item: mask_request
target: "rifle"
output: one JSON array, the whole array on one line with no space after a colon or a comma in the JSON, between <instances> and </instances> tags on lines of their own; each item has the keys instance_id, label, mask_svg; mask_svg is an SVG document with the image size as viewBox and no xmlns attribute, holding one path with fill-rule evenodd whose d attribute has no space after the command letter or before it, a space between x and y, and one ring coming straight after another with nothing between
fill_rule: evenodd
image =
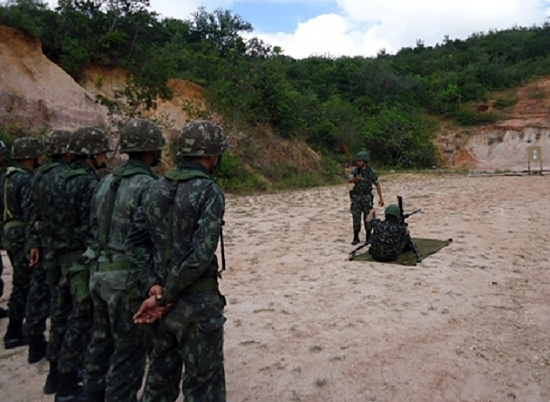
<instances>
[{"instance_id":1,"label":"rifle","mask_svg":"<svg viewBox=\"0 0 550 402\"><path fill-rule=\"evenodd\" d=\"M359 246L353 250L349 253L349 260L352 261L358 251L371 244L373 240L369 239L363 244Z\"/></svg>"},{"instance_id":2,"label":"rifle","mask_svg":"<svg viewBox=\"0 0 550 402\"><path fill-rule=\"evenodd\" d=\"M403 204L403 200L402 196L397 196L398 200L398 204L400 212L400 222L406 226L408 226L408 223L406 223L406 219L415 214L421 211L421 209L418 209L406 214L405 212L404 214ZM418 264L422 261L422 258L418 251L418 250L414 242L410 238L408 245L409 248L415 253Z\"/></svg>"}]
</instances>

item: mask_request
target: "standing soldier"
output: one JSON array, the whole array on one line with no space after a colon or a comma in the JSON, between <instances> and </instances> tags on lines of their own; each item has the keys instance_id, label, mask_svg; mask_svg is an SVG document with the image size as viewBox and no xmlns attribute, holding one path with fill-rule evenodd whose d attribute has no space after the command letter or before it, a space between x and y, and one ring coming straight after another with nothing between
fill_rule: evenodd
<instances>
[{"instance_id":1,"label":"standing soldier","mask_svg":"<svg viewBox=\"0 0 550 402\"><path fill-rule=\"evenodd\" d=\"M2 165L5 157L8 151L6 146L3 141L0 140L0 165ZM1 256L0 257L0 297L3 295L4 283L2 279L3 268L3 262ZM5 318L8 316L8 311L2 307L0 307L0 319ZM0 244L0 249L3 249L2 245ZM0 181L4 180L0 178ZM1 232L0 230L0 234L1 236ZM0 242L1 243L1 239Z\"/></svg>"},{"instance_id":2,"label":"standing soldier","mask_svg":"<svg viewBox=\"0 0 550 402\"><path fill-rule=\"evenodd\" d=\"M362 151L356 154L356 161L357 165L350 173L348 182L354 184L354 188L350 191L351 205L351 210L353 221L353 228L354 236L351 244L355 245L360 242L359 235L361 228L361 222L363 217L366 234L366 241L368 241L371 228L367 220L367 217L373 208L373 203L372 186L375 185L378 195L380 208L385 204L382 196L382 192L377 173L368 165L369 159L368 152Z\"/></svg>"},{"instance_id":3,"label":"standing soldier","mask_svg":"<svg viewBox=\"0 0 550 402\"><path fill-rule=\"evenodd\" d=\"M85 388L89 402L101 402L105 401L128 402L137 401L136 395L141 386L145 367L147 348L144 341L145 328L134 324L132 317L134 312L126 307L126 285L129 274L130 263L125 254L125 242L129 227L141 202L143 194L156 177L151 168L158 165L161 159L161 152L164 142L160 129L151 121L140 119L133 119L123 126L120 137L120 153L128 153L129 159L125 165L116 168L99 183L92 205L92 224L96 240L94 254L98 255L96 268L91 268L90 291L93 303L93 322L92 339L88 350L89 355L85 365Z\"/></svg>"},{"instance_id":4,"label":"standing soldier","mask_svg":"<svg viewBox=\"0 0 550 402\"><path fill-rule=\"evenodd\" d=\"M55 231L48 218L52 201L51 194L48 198L48 191L51 187L54 178L63 170L68 167L66 149L70 135L69 131L56 130L49 133L43 141L44 149L44 154L50 157L51 161L39 167L33 178L33 199L29 231L37 230L39 236L41 249L39 261L36 255L31 256L30 265L33 269L30 288L27 300L25 323L23 329L29 341L28 363L37 363L46 355L47 345L44 334L47 319L50 315L50 311L56 304L57 294L56 290L51 294L47 279L48 262L51 261L48 244L50 240L50 233ZM52 327L56 326L52 322Z\"/></svg>"},{"instance_id":5,"label":"standing soldier","mask_svg":"<svg viewBox=\"0 0 550 402\"><path fill-rule=\"evenodd\" d=\"M32 194L33 171L42 164L42 145L40 141L34 138L24 137L14 141L11 152L12 157L16 162L15 166L8 168L0 184L3 224L3 232L2 243L8 254L13 268L13 275L12 290L9 301L9 324L4 339L5 348L9 349L24 345L28 342L22 331L22 326L25 315L25 307L31 279L32 269L29 265L29 252L35 257L38 252L39 241L34 230L31 234L26 228L32 227L30 223L33 199Z\"/></svg>"},{"instance_id":6,"label":"standing soldier","mask_svg":"<svg viewBox=\"0 0 550 402\"><path fill-rule=\"evenodd\" d=\"M215 254L221 234L225 204L224 195L212 176L228 146L220 128L207 121L194 121L185 126L178 138L178 156L183 160L177 169L169 172L151 187L145 196L139 215L127 238L128 252L133 265L150 259L150 250L147 246L152 245L154 269L148 282L149 298L145 300L134 317L137 322L152 322L159 319L169 309L167 313L158 323L152 336L151 362L142 398L142 402L175 401L179 394L179 384L184 366L182 389L186 402L220 402L226 400L226 394L223 355L223 335L225 299L218 290L219 265Z\"/></svg>"},{"instance_id":7,"label":"standing soldier","mask_svg":"<svg viewBox=\"0 0 550 402\"><path fill-rule=\"evenodd\" d=\"M59 180L60 186L58 193L62 198L60 213L55 220L61 219L60 236L65 241L56 246L55 255L59 260L62 276L59 288L59 309L64 310L69 304L72 308L68 319L58 363L59 377L59 385L55 398L55 402L87 401L83 389L78 383L78 370L83 367L86 348L89 341L92 324L92 304L88 286L89 270L83 255L88 247L93 246L93 236L90 221L90 213L92 198L99 180L97 170L106 167L107 154L111 149L107 135L100 129L92 127L84 127L72 132L67 150L74 158L71 169L62 173Z\"/></svg>"}]
</instances>

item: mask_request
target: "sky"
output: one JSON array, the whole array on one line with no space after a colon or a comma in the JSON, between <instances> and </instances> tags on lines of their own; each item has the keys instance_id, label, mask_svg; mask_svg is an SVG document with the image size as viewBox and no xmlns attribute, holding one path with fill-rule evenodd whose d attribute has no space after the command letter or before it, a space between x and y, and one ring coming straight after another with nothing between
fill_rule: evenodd
<instances>
[{"instance_id":1,"label":"sky","mask_svg":"<svg viewBox=\"0 0 550 402\"><path fill-rule=\"evenodd\" d=\"M474 33L507 29L515 26L529 27L550 22L550 0L364 0L150 0L152 10L166 17L187 19L203 5L209 13L220 7L240 16L254 27L254 31L244 37L258 37L269 45L282 47L283 54L299 59L314 55L334 57L347 56L376 56L379 51L394 54L403 47L414 47L419 39L428 47L442 42L447 35L451 39L465 39ZM56 0L48 0L51 5L55 4Z\"/></svg>"}]
</instances>

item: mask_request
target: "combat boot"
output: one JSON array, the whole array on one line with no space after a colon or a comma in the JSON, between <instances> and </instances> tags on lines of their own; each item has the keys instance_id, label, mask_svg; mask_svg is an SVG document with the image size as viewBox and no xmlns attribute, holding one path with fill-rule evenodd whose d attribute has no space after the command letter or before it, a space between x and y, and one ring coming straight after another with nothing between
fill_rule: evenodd
<instances>
[{"instance_id":1,"label":"combat boot","mask_svg":"<svg viewBox=\"0 0 550 402\"><path fill-rule=\"evenodd\" d=\"M28 358L28 362L32 364L37 362L41 360L46 354L47 346L48 344L43 334L42 335L29 337L29 345Z\"/></svg>"},{"instance_id":2,"label":"combat boot","mask_svg":"<svg viewBox=\"0 0 550 402\"><path fill-rule=\"evenodd\" d=\"M102 391L86 391L87 401L90 402L104 402L105 400L105 390L100 390Z\"/></svg>"},{"instance_id":3,"label":"combat boot","mask_svg":"<svg viewBox=\"0 0 550 402\"><path fill-rule=\"evenodd\" d=\"M358 244L360 242L359 237L359 231L354 230L354 236L352 241L351 244L354 245Z\"/></svg>"},{"instance_id":4,"label":"combat boot","mask_svg":"<svg viewBox=\"0 0 550 402\"><path fill-rule=\"evenodd\" d=\"M44 394L49 395L55 394L57 392L59 384L59 380L60 374L57 367L57 361L50 361L50 368L43 390Z\"/></svg>"},{"instance_id":5,"label":"combat boot","mask_svg":"<svg viewBox=\"0 0 550 402\"><path fill-rule=\"evenodd\" d=\"M77 371L71 371L73 372L63 373L61 371L59 378L59 385L54 401L57 402L86 402L87 398L84 390L82 386L78 385L77 376Z\"/></svg>"},{"instance_id":6,"label":"combat boot","mask_svg":"<svg viewBox=\"0 0 550 402\"><path fill-rule=\"evenodd\" d=\"M11 349L19 346L28 345L28 339L24 335L22 330L22 326L23 320L21 319L10 319L8 326L7 331L4 338L5 349Z\"/></svg>"}]
</instances>

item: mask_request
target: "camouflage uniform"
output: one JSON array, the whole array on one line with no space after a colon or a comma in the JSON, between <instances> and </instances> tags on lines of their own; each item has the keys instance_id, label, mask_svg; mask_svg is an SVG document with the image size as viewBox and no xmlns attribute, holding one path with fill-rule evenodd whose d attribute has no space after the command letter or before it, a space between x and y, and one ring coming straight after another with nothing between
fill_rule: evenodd
<instances>
[{"instance_id":1,"label":"camouflage uniform","mask_svg":"<svg viewBox=\"0 0 550 402\"><path fill-rule=\"evenodd\" d=\"M3 264L2 258L0 255L0 298L3 294L4 287L4 283L2 279L2 275L4 267ZM0 140L0 164L2 163L4 158L8 151L8 150L3 141ZM0 307L0 319L3 318L7 317L8 313L6 309ZM1 242L1 230L0 233L0 249L3 249Z\"/></svg>"},{"instance_id":2,"label":"camouflage uniform","mask_svg":"<svg viewBox=\"0 0 550 402\"><path fill-rule=\"evenodd\" d=\"M92 325L92 303L89 291L89 269L83 255L88 247L94 245L90 217L92 199L99 180L96 170L85 160L90 157L97 170L103 166L96 166L95 157L99 154L110 151L109 140L105 133L99 129L84 126L71 134L68 149L69 153L78 157L72 164L71 168L60 175L58 194L64 194L59 207L63 212L57 216L56 220L61 219L60 236L63 241L55 246L54 257L58 259L61 270L61 278L59 285L58 309L63 310L70 308L70 312L59 358L58 367L60 374L59 387L55 401L74 400L85 400L82 388L77 386L77 373L84 365L84 359Z\"/></svg>"},{"instance_id":3,"label":"camouflage uniform","mask_svg":"<svg viewBox=\"0 0 550 402\"><path fill-rule=\"evenodd\" d=\"M47 163L38 168L33 180L33 194L34 200L29 224L37 228L41 247L41 261L33 269L30 290L28 296L26 310L26 320L24 326L25 333L29 338L29 362L33 363L40 360L46 353L46 344L44 340L44 333L46 326L46 319L51 315L50 342L53 342L54 347L59 344L61 333L64 329L66 317L64 321L60 323L53 319L57 300L57 283L53 287L47 280L49 266L53 259L50 250L51 237L57 231L51 224L49 216L52 212L50 209L58 195L50 193L55 178L63 171L69 169L68 163L60 159L58 155L65 154L70 132L59 130L49 133L44 140L44 153L52 158L52 162Z\"/></svg>"},{"instance_id":4,"label":"camouflage uniform","mask_svg":"<svg viewBox=\"0 0 550 402\"><path fill-rule=\"evenodd\" d=\"M398 205L389 205L386 209L386 220L382 221L375 219L372 220L373 228L373 233L371 239L371 244L369 251L373 258L380 261L393 261L397 259L400 253L406 250L411 240L406 224L399 221L400 211ZM393 216L393 221L389 216Z\"/></svg>"},{"instance_id":5,"label":"camouflage uniform","mask_svg":"<svg viewBox=\"0 0 550 402\"><path fill-rule=\"evenodd\" d=\"M94 308L92 338L88 351L86 366L85 388L87 393L96 400L119 402L138 400L136 395L142 384L145 367L147 349L144 340L147 327L134 325L133 313L126 304L126 284L129 273L130 263L125 254L125 242L129 227L148 187L156 178L150 167L138 159L129 159L125 165L118 167L101 181L96 191L92 205L92 224L96 241L95 251L98 255L96 267L91 269L90 290ZM160 131L154 123L140 119L132 119L121 130L120 153L159 151L165 143Z\"/></svg>"},{"instance_id":6,"label":"camouflage uniform","mask_svg":"<svg viewBox=\"0 0 550 402\"><path fill-rule=\"evenodd\" d=\"M145 290L155 283L163 286L163 295L157 304L162 305L174 303L170 310L158 323L153 334L151 361L145 388L142 398L143 402L160 402L175 401L179 394L179 383L184 365L182 389L187 402L225 401L226 395L223 359L223 332L225 299L218 290L218 262L215 254L222 226L225 202L223 193L204 166L196 161L187 160L153 185L144 198L143 205L127 237L128 253L133 264L141 264L144 260L149 261L152 249L153 269L145 285ZM208 122L200 121L188 124L179 135L179 157L221 155L227 148L224 135L219 128Z\"/></svg>"},{"instance_id":7,"label":"camouflage uniform","mask_svg":"<svg viewBox=\"0 0 550 402\"><path fill-rule=\"evenodd\" d=\"M32 192L33 171L18 163L16 165L7 169L0 181L0 199L2 204L3 228L2 244L9 256L13 269L12 291L8 302L10 323L4 340L6 349L24 344L22 333L22 323L25 317L25 311L28 292L29 292L32 270L29 266L29 249L39 247L39 240L36 233L29 224L30 220L33 201ZM42 153L42 144L34 138L23 137L15 141L12 147L12 157L17 161L29 159L36 160Z\"/></svg>"},{"instance_id":8,"label":"camouflage uniform","mask_svg":"<svg viewBox=\"0 0 550 402\"><path fill-rule=\"evenodd\" d=\"M365 181L360 181L354 184L354 188L350 191L351 205L350 211L351 210L353 221L353 230L357 233L361 231L361 217L366 218L373 206L372 186L379 183L379 179L377 174L369 165L365 170L355 167L350 174L348 178L352 179L359 176L365 179ZM371 227L365 222L365 229L370 232Z\"/></svg>"}]
</instances>

